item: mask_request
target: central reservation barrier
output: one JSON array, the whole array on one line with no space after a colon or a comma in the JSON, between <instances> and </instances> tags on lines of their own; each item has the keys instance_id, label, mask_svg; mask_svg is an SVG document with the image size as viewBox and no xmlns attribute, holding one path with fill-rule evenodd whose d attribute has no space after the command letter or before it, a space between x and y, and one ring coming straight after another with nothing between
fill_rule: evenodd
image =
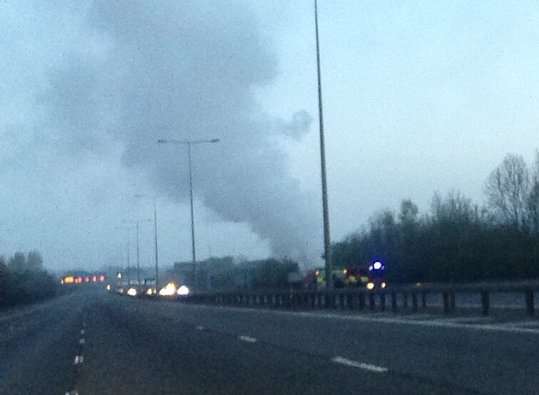
<instances>
[{"instance_id":1,"label":"central reservation barrier","mask_svg":"<svg viewBox=\"0 0 539 395\"><path fill-rule=\"evenodd\" d=\"M405 311L417 312L435 306L432 302L433 295L439 302L441 298L441 308L444 314L454 313L456 306L456 294L462 294L478 296L480 301L480 310L483 315L488 315L491 310L491 295L495 293L512 294L524 311L530 316L535 314L535 295L539 290L539 281L514 283L486 283L451 285L438 284L406 285L400 285L371 291L363 288L355 288L307 290L238 290L222 292L197 292L181 297L181 301L187 303L258 308L275 308L295 310L315 310L330 309L351 310L390 311L394 312Z\"/></svg>"}]
</instances>

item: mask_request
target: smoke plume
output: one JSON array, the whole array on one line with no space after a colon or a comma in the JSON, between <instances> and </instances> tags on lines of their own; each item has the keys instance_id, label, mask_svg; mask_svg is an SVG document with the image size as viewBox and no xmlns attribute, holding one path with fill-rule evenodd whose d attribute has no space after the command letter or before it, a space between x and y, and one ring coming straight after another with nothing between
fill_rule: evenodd
<instances>
[{"instance_id":1,"label":"smoke plume","mask_svg":"<svg viewBox=\"0 0 539 395\"><path fill-rule=\"evenodd\" d=\"M290 176L288 163L280 139L299 139L309 129L312 117L304 111L296 111L290 120L275 119L264 113L255 99L256 89L272 82L277 74L277 61L270 44L259 30L254 15L242 2L205 0L179 1L103 1L81 8L86 37L84 46L65 55L63 64L50 73L49 87L41 99L47 106L49 127L79 150L104 151L111 139L124 147L123 162L129 168L146 176L158 192L183 202L188 196L186 147L156 144L158 138L192 139L221 138L221 143L193 147L195 193L205 206L219 214L226 221L248 223L253 231L268 242L275 256L311 257L320 244L316 211L318 203L304 194L295 179Z\"/></svg>"}]
</instances>

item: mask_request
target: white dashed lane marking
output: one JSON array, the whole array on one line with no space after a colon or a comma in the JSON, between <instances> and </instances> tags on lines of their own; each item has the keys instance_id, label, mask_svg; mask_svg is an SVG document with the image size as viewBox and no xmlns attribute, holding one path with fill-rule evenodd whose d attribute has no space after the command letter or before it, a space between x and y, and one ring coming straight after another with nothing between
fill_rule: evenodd
<instances>
[{"instance_id":1,"label":"white dashed lane marking","mask_svg":"<svg viewBox=\"0 0 539 395\"><path fill-rule=\"evenodd\" d=\"M86 339L82 338L79 340L79 344L84 345L85 344L85 340Z\"/></svg>"},{"instance_id":2,"label":"white dashed lane marking","mask_svg":"<svg viewBox=\"0 0 539 395\"><path fill-rule=\"evenodd\" d=\"M78 395L78 391L75 390L71 390L73 391L65 392L65 395Z\"/></svg>"},{"instance_id":3,"label":"white dashed lane marking","mask_svg":"<svg viewBox=\"0 0 539 395\"><path fill-rule=\"evenodd\" d=\"M83 335L85 334L85 330L83 329L81 329L80 334Z\"/></svg>"},{"instance_id":4,"label":"white dashed lane marking","mask_svg":"<svg viewBox=\"0 0 539 395\"><path fill-rule=\"evenodd\" d=\"M385 373L389 370L387 368L367 363L354 361L340 356L335 357L331 359L331 363L332 362L350 367L357 368L368 371L376 373Z\"/></svg>"},{"instance_id":5,"label":"white dashed lane marking","mask_svg":"<svg viewBox=\"0 0 539 395\"><path fill-rule=\"evenodd\" d=\"M196 327L197 330L202 331L205 329L204 327L199 325L199 326Z\"/></svg>"},{"instance_id":6,"label":"white dashed lane marking","mask_svg":"<svg viewBox=\"0 0 539 395\"><path fill-rule=\"evenodd\" d=\"M74 365L78 365L83 363L84 361L84 357L81 355L76 355L74 361Z\"/></svg>"},{"instance_id":7,"label":"white dashed lane marking","mask_svg":"<svg viewBox=\"0 0 539 395\"><path fill-rule=\"evenodd\" d=\"M245 336L243 335L238 337L239 340L242 341L250 343L254 343L258 340L257 339L249 336Z\"/></svg>"}]
</instances>

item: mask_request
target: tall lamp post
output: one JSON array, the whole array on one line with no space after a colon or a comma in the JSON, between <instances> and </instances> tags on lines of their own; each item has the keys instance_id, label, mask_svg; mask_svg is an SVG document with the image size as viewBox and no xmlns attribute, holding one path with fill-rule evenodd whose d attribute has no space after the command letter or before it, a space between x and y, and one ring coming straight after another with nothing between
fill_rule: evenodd
<instances>
[{"instance_id":1,"label":"tall lamp post","mask_svg":"<svg viewBox=\"0 0 539 395\"><path fill-rule=\"evenodd\" d=\"M130 227L126 226L119 226L115 227L115 229L119 229L126 230L127 241L126 244L126 262L127 266L126 270L127 280L128 287L130 287L130 241L130 235L129 233ZM117 278L121 280L121 276Z\"/></svg>"},{"instance_id":2,"label":"tall lamp post","mask_svg":"<svg viewBox=\"0 0 539 395\"><path fill-rule=\"evenodd\" d=\"M125 221L122 222L127 223L134 224L136 228L136 257L137 277L137 288L140 287L141 283L140 278L140 223L147 222L151 222L150 218L145 220Z\"/></svg>"},{"instance_id":3,"label":"tall lamp post","mask_svg":"<svg viewBox=\"0 0 539 395\"><path fill-rule=\"evenodd\" d=\"M157 198L153 195L153 211L154 233L154 241L155 263L155 282L156 292L160 291L159 290L159 264L158 241L157 218ZM133 196L136 198L145 198L149 196L141 194L137 194Z\"/></svg>"},{"instance_id":4,"label":"tall lamp post","mask_svg":"<svg viewBox=\"0 0 539 395\"><path fill-rule=\"evenodd\" d=\"M318 26L318 1L314 0L315 27L316 45L317 79L318 97L319 132L320 136L321 175L322 193L323 219L324 243L325 270L326 286L328 288L333 288L332 273L332 262L331 245L329 215L327 189L326 163L325 156L325 148L324 127L323 116L322 93L321 71L320 62L319 27Z\"/></svg>"},{"instance_id":5,"label":"tall lamp post","mask_svg":"<svg viewBox=\"0 0 539 395\"><path fill-rule=\"evenodd\" d=\"M194 283L195 289L197 286L197 279L195 234L194 217L193 192L192 169L192 146L195 145L217 143L221 140L215 137L214 139L187 140L165 139L160 139L156 142L163 144L172 144L187 145L188 160L189 180L190 206L191 230L192 258Z\"/></svg>"}]
</instances>

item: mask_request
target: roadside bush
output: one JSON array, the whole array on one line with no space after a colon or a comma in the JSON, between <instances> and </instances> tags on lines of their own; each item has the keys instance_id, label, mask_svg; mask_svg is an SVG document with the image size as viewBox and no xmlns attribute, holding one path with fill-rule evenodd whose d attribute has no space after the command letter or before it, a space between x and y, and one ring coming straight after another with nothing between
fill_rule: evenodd
<instances>
[{"instance_id":1,"label":"roadside bush","mask_svg":"<svg viewBox=\"0 0 539 395\"><path fill-rule=\"evenodd\" d=\"M43 269L39 253L35 252L28 253L28 260L23 253L17 253L11 258L8 265L2 257L0 260L0 307L12 306L20 304L31 303L55 296L57 292L58 288L57 282L53 276Z\"/></svg>"}]
</instances>

